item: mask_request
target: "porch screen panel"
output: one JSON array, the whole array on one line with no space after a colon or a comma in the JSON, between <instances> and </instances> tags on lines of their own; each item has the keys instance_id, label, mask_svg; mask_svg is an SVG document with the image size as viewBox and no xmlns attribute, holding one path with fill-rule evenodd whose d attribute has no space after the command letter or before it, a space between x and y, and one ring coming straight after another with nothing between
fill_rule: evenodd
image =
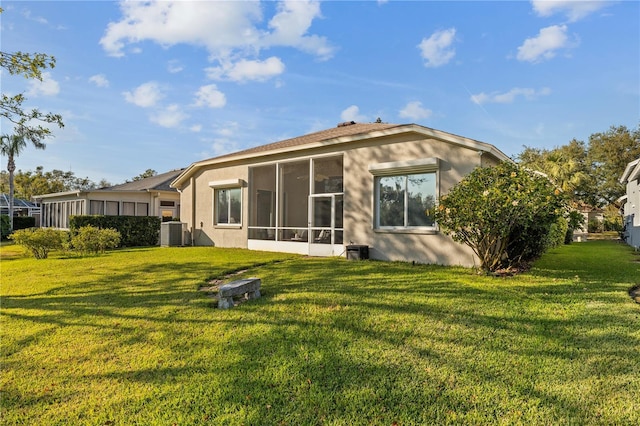
<instances>
[{"instance_id":1,"label":"porch screen panel","mask_svg":"<svg viewBox=\"0 0 640 426\"><path fill-rule=\"evenodd\" d=\"M92 215L104 215L104 201L98 200L90 200L90 210L89 214Z\"/></svg>"},{"instance_id":2,"label":"porch screen panel","mask_svg":"<svg viewBox=\"0 0 640 426\"><path fill-rule=\"evenodd\" d=\"M149 214L149 207L148 203L137 203L136 215L139 216L148 216Z\"/></svg>"},{"instance_id":3,"label":"porch screen panel","mask_svg":"<svg viewBox=\"0 0 640 426\"><path fill-rule=\"evenodd\" d=\"M337 157L319 158L313 160L314 185L313 186L314 194L337 193L343 193L343 156L335 156Z\"/></svg>"},{"instance_id":4,"label":"porch screen panel","mask_svg":"<svg viewBox=\"0 0 640 426\"><path fill-rule=\"evenodd\" d=\"M133 202L123 202L123 215L128 216L134 216L135 214L135 203Z\"/></svg>"},{"instance_id":5,"label":"porch screen panel","mask_svg":"<svg viewBox=\"0 0 640 426\"><path fill-rule=\"evenodd\" d=\"M298 162L284 163L280 165L279 181L280 195L279 201L280 209L280 213L279 218L281 227L288 228L308 228L308 207L309 185L309 160Z\"/></svg>"},{"instance_id":6,"label":"porch screen panel","mask_svg":"<svg viewBox=\"0 0 640 426\"><path fill-rule=\"evenodd\" d=\"M106 215L110 215L117 216L119 213L119 202L115 201L107 201L106 204Z\"/></svg>"},{"instance_id":7,"label":"porch screen panel","mask_svg":"<svg viewBox=\"0 0 640 426\"><path fill-rule=\"evenodd\" d=\"M250 190L249 199L249 238L254 239L275 239L276 213L276 164L253 167L249 169L249 186Z\"/></svg>"}]
</instances>

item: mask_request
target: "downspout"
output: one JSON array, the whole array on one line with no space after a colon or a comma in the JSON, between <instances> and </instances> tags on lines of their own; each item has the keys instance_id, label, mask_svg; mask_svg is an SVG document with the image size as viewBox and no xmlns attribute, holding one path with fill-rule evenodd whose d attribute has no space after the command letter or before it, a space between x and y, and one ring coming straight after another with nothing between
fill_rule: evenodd
<instances>
[{"instance_id":1,"label":"downspout","mask_svg":"<svg viewBox=\"0 0 640 426\"><path fill-rule=\"evenodd\" d=\"M196 207L196 180L193 176L190 178L191 194L191 245L195 247L195 241Z\"/></svg>"}]
</instances>

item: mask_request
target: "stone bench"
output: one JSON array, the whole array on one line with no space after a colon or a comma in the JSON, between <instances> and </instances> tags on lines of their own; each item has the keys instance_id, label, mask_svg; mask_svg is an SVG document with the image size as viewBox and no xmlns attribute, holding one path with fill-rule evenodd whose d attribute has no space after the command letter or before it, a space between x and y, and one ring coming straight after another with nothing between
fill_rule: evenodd
<instances>
[{"instance_id":1,"label":"stone bench","mask_svg":"<svg viewBox=\"0 0 640 426\"><path fill-rule=\"evenodd\" d=\"M259 298L260 294L261 280L258 278L249 278L234 281L220 286L218 294L219 299L218 306L221 309L225 309L232 308L234 305L233 298L237 296L244 296L247 300Z\"/></svg>"}]
</instances>

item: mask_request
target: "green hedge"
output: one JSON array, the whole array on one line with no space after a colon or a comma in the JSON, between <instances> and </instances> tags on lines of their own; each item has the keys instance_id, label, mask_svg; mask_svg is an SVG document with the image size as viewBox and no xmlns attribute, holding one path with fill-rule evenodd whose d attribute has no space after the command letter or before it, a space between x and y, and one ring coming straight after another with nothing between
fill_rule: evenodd
<instances>
[{"instance_id":1,"label":"green hedge","mask_svg":"<svg viewBox=\"0 0 640 426\"><path fill-rule=\"evenodd\" d=\"M72 236L77 234L80 228L86 226L93 226L102 229L112 228L117 230L121 236L120 246L130 247L137 246L149 246L158 245L159 241L161 220L159 217L143 216L101 216L97 215L89 216L70 216L70 229Z\"/></svg>"},{"instance_id":2,"label":"green hedge","mask_svg":"<svg viewBox=\"0 0 640 426\"><path fill-rule=\"evenodd\" d=\"M13 229L14 231L22 229L26 229L35 227L35 218L28 216L14 216L13 221ZM0 215L0 238L4 239L7 238L10 233L10 221L8 215Z\"/></svg>"},{"instance_id":3,"label":"green hedge","mask_svg":"<svg viewBox=\"0 0 640 426\"><path fill-rule=\"evenodd\" d=\"M3 239L7 238L10 233L10 223L9 216L7 215L0 215L0 238Z\"/></svg>"},{"instance_id":4,"label":"green hedge","mask_svg":"<svg viewBox=\"0 0 640 426\"><path fill-rule=\"evenodd\" d=\"M25 216L15 216L13 220L13 229L14 231L22 229L26 229L35 227L36 225L35 217Z\"/></svg>"}]
</instances>

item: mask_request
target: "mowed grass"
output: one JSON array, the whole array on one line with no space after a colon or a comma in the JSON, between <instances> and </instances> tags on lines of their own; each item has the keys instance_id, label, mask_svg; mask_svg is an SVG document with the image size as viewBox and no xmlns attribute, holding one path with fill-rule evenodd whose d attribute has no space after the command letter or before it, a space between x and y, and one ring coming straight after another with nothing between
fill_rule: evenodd
<instances>
[{"instance_id":1,"label":"mowed grass","mask_svg":"<svg viewBox=\"0 0 640 426\"><path fill-rule=\"evenodd\" d=\"M630 286L640 283L640 257L627 246L611 241L596 241L561 247L546 254L528 274L507 278L480 277L468 269L369 261L358 262L214 248L146 248L114 251L97 257L66 257L59 253L42 262L18 256L13 245L0 248L2 373L0 378L2 421L6 424L172 425L221 424L307 425L400 424L639 424L640 307L626 294ZM197 289L210 279L249 267L241 276L261 277L263 297L229 310L218 310L213 299Z\"/></svg>"}]
</instances>

